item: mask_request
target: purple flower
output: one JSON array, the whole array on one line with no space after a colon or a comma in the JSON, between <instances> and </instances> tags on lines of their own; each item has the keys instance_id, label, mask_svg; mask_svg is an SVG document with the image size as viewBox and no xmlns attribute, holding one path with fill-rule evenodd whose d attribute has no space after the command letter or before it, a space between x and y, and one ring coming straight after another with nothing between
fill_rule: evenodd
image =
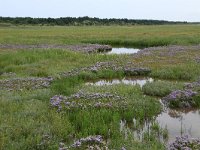
<instances>
[{"instance_id":1,"label":"purple flower","mask_svg":"<svg viewBox=\"0 0 200 150\"><path fill-rule=\"evenodd\" d=\"M94 136L89 136L85 138L82 138L74 142L70 147L71 147L75 148L80 147L85 144L102 144L103 140L102 136L101 135L98 135Z\"/></svg>"},{"instance_id":2,"label":"purple flower","mask_svg":"<svg viewBox=\"0 0 200 150\"><path fill-rule=\"evenodd\" d=\"M175 103L179 104L179 107L192 107L194 105L194 101L192 99L196 94L197 96L197 92L193 91L189 89L185 89L187 90L177 90L172 92L167 96L161 99L163 100L161 101L165 102L163 103L169 105L173 103L173 102L177 102Z\"/></svg>"},{"instance_id":3,"label":"purple flower","mask_svg":"<svg viewBox=\"0 0 200 150\"><path fill-rule=\"evenodd\" d=\"M196 149L200 149L200 144L198 144L200 141L200 139L195 139L191 138L190 139L188 135L187 135L180 137L176 137L176 140L174 142L170 143L169 142L168 150L180 150L178 149L183 150L189 150Z\"/></svg>"}]
</instances>

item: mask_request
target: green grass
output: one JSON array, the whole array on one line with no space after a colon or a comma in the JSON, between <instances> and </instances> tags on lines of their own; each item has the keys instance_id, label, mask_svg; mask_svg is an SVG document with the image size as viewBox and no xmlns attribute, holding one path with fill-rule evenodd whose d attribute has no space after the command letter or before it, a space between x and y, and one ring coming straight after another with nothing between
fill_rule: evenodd
<instances>
[{"instance_id":1,"label":"green grass","mask_svg":"<svg viewBox=\"0 0 200 150\"><path fill-rule=\"evenodd\" d=\"M132 61L135 64L139 64L144 67L148 67L152 69L151 77L155 78L173 80L192 81L196 80L199 78L200 72L200 64L195 62L195 58L200 55L200 50L196 50L180 51L181 52L175 51L174 55L170 55L167 51L157 50L151 53L151 55L133 56Z\"/></svg>"},{"instance_id":2,"label":"green grass","mask_svg":"<svg viewBox=\"0 0 200 150\"><path fill-rule=\"evenodd\" d=\"M152 77L156 77L164 79L182 80L190 80L198 78L198 77L200 73L200 71L199 64L193 63L184 62L186 63L179 65L176 66L176 65L160 68L156 70L152 73Z\"/></svg>"},{"instance_id":3,"label":"green grass","mask_svg":"<svg viewBox=\"0 0 200 150\"><path fill-rule=\"evenodd\" d=\"M172 91L176 90L183 89L183 85L184 87L183 83L179 83L175 81L153 81L155 82L145 84L142 89L144 93L144 94L152 96L155 96L162 97L166 96L172 92Z\"/></svg>"},{"instance_id":4,"label":"green grass","mask_svg":"<svg viewBox=\"0 0 200 150\"><path fill-rule=\"evenodd\" d=\"M112 61L121 59L125 59L128 57L126 56L120 58L116 55L100 55L96 54L88 55L89 54L76 53L66 50L53 49L45 50L39 50L33 49L35 50L20 50L9 52L11 51L2 51L0 57L1 62L0 65L0 71L1 73L6 72L14 72L20 76L34 76L38 77L53 76L58 76L59 73L72 70L73 69L93 65L97 62L106 61Z\"/></svg>"},{"instance_id":5,"label":"green grass","mask_svg":"<svg viewBox=\"0 0 200 150\"><path fill-rule=\"evenodd\" d=\"M81 83L84 83L84 80L80 78L76 77L69 77L71 78L66 78L55 81L52 83L51 88L55 95L58 94L65 95L67 96L76 92L78 85L79 87Z\"/></svg>"},{"instance_id":6,"label":"green grass","mask_svg":"<svg viewBox=\"0 0 200 150\"><path fill-rule=\"evenodd\" d=\"M67 116L63 116L58 113L53 111L49 111L49 107L48 100L51 94L49 90L39 90L35 91L25 91L16 93L14 92L5 92L1 93L1 108L0 112L1 116L0 121L1 122L0 129L0 143L1 149L43 149L53 149L57 148L57 142L58 142L69 134L73 128L69 121L68 122ZM50 137L49 141L43 143L43 136L47 135ZM50 141L53 144L48 144Z\"/></svg>"},{"instance_id":7,"label":"green grass","mask_svg":"<svg viewBox=\"0 0 200 150\"><path fill-rule=\"evenodd\" d=\"M43 43L41 44L49 43L64 44L85 43L101 43L115 45L143 47L163 45L176 44L182 45L195 44L200 44L200 39L199 35L200 31L200 25L162 25L160 26L114 26L84 27L59 27L53 26L55 27L25 26L0 27L0 43L9 44L7 43L18 44L36 44Z\"/></svg>"}]
</instances>

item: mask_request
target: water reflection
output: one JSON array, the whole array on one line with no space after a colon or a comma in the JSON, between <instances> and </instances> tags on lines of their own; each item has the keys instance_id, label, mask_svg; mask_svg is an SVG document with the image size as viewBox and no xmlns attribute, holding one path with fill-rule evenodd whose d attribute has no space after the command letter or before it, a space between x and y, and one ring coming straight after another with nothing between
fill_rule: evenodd
<instances>
[{"instance_id":1,"label":"water reflection","mask_svg":"<svg viewBox=\"0 0 200 150\"><path fill-rule=\"evenodd\" d=\"M105 80L107 79L103 80L99 80L95 82L96 81L91 82L87 82L86 85L102 86L107 85L121 84L124 83L122 84L133 85L140 85L138 86L142 87L148 82L153 82L153 79L151 78L145 77L141 78L141 77L139 78L126 78L119 80L121 79L117 79Z\"/></svg>"},{"instance_id":2,"label":"water reflection","mask_svg":"<svg viewBox=\"0 0 200 150\"><path fill-rule=\"evenodd\" d=\"M200 110L174 110L168 109L160 114L156 119L157 122L159 123L160 127L165 127L168 129L169 139L170 140L174 140L176 136L179 136L187 134L194 138L199 138L200 136Z\"/></svg>"},{"instance_id":3,"label":"water reflection","mask_svg":"<svg viewBox=\"0 0 200 150\"><path fill-rule=\"evenodd\" d=\"M137 121L134 118L132 123L128 123L125 121L121 121L120 124L120 130L124 135L126 139L130 134L136 140L142 141L145 137L146 135L150 136L152 133L159 140L162 142L167 142L175 140L176 136L179 136L188 135L194 138L199 138L200 136L200 110L185 109L179 110L166 109L160 114L152 120L146 120L142 123ZM162 131L167 131L168 138L166 139L164 134L166 134ZM158 127L156 131L155 128L157 125L158 125Z\"/></svg>"},{"instance_id":4,"label":"water reflection","mask_svg":"<svg viewBox=\"0 0 200 150\"><path fill-rule=\"evenodd\" d=\"M134 48L112 48L112 50L107 53L110 54L133 54L138 52L139 50L140 52L140 49Z\"/></svg>"}]
</instances>

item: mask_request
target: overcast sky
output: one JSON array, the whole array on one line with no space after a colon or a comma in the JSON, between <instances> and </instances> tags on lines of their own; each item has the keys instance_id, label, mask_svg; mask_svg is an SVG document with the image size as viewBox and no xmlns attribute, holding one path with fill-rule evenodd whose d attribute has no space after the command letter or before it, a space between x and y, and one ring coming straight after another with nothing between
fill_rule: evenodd
<instances>
[{"instance_id":1,"label":"overcast sky","mask_svg":"<svg viewBox=\"0 0 200 150\"><path fill-rule=\"evenodd\" d=\"M118 18L141 19L156 19L160 20L183 21L196 21L200 22L200 0L0 0L0 16L21 17L66 17L70 16L71 17L88 16L92 17L107 18Z\"/></svg>"}]
</instances>

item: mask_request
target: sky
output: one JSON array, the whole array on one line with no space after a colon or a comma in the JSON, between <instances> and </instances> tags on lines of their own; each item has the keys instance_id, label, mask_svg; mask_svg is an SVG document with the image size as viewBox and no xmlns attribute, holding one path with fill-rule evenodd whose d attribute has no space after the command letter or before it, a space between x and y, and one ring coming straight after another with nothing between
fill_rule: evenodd
<instances>
[{"instance_id":1,"label":"sky","mask_svg":"<svg viewBox=\"0 0 200 150\"><path fill-rule=\"evenodd\" d=\"M147 19L162 20L177 21L200 22L200 0L0 0L0 16L9 17L46 17L44 18L50 17L54 18L65 17L80 17L85 16L103 18L117 18L140 19Z\"/></svg>"}]
</instances>

